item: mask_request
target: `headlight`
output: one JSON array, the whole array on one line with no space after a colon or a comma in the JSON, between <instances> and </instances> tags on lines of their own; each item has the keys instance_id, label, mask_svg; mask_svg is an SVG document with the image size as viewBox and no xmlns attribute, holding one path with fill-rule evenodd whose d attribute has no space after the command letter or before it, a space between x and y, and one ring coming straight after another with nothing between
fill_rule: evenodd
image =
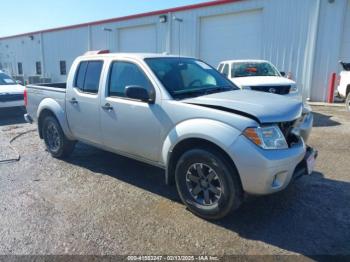
<instances>
[{"instance_id":1,"label":"headlight","mask_svg":"<svg viewBox=\"0 0 350 262\"><path fill-rule=\"evenodd\" d=\"M297 93L298 91L298 87L296 85L292 85L290 89L290 92L288 93Z\"/></svg>"},{"instance_id":2,"label":"headlight","mask_svg":"<svg viewBox=\"0 0 350 262\"><path fill-rule=\"evenodd\" d=\"M270 126L266 127L248 128L244 131L244 135L254 143L264 149L287 149L288 145L283 134L278 126Z\"/></svg>"}]
</instances>

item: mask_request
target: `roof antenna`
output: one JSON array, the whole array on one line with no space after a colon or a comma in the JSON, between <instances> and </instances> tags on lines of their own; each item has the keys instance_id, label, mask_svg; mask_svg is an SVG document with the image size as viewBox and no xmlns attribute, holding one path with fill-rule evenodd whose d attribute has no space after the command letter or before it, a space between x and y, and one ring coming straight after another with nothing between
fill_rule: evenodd
<instances>
[{"instance_id":1,"label":"roof antenna","mask_svg":"<svg viewBox=\"0 0 350 262\"><path fill-rule=\"evenodd\" d=\"M180 26L183 21L183 19L179 18L174 15L173 18L173 20L178 22L178 54L180 58L181 54L181 49L180 32L181 34L180 29L181 29Z\"/></svg>"}]
</instances>

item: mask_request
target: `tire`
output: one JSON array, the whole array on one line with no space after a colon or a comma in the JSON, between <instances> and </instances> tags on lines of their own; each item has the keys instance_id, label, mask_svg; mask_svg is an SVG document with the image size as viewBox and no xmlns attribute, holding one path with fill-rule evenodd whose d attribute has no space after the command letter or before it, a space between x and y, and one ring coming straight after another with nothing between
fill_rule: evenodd
<instances>
[{"instance_id":1,"label":"tire","mask_svg":"<svg viewBox=\"0 0 350 262\"><path fill-rule=\"evenodd\" d=\"M184 153L180 158L176 166L175 175L176 184L179 195L181 199L191 212L203 218L210 220L215 220L220 219L226 216L232 211L236 209L241 205L243 197L243 192L240 180L236 169L229 163L225 159L221 152L211 149L193 149ZM214 187L218 190L213 191ZM199 190L200 192L196 195Z\"/></svg>"},{"instance_id":2,"label":"tire","mask_svg":"<svg viewBox=\"0 0 350 262\"><path fill-rule=\"evenodd\" d=\"M64 134L62 129L56 118L52 116L46 116L43 121L42 132L46 147L49 152L53 157L58 158L65 158L69 156L73 152L76 142L74 141L68 140Z\"/></svg>"},{"instance_id":3,"label":"tire","mask_svg":"<svg viewBox=\"0 0 350 262\"><path fill-rule=\"evenodd\" d=\"M346 108L349 112L350 110L350 92L349 92L346 98L345 104L346 106Z\"/></svg>"}]
</instances>

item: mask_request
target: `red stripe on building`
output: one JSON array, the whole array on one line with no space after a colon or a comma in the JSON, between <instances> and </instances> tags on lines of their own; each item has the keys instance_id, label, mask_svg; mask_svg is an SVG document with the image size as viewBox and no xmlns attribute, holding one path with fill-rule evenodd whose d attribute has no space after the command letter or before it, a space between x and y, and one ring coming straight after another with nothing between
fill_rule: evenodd
<instances>
[{"instance_id":1,"label":"red stripe on building","mask_svg":"<svg viewBox=\"0 0 350 262\"><path fill-rule=\"evenodd\" d=\"M122 21L150 16L166 14L170 12L176 12L196 9L206 7L214 6L231 3L240 1L244 0L219 0L215 1L207 2L202 3L184 6L166 9L149 12L132 15L103 20L96 21L92 22L84 23L68 26L61 27L26 33L9 36L4 37L0 37L0 40L8 39L17 37L33 35L43 33L53 32L58 31L78 28L97 25L102 24Z\"/></svg>"}]
</instances>

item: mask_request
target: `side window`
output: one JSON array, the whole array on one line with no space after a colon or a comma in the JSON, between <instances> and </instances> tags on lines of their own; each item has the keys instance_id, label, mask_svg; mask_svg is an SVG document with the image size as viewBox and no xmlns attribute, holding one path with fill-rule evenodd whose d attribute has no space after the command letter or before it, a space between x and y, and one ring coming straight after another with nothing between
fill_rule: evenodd
<instances>
[{"instance_id":1,"label":"side window","mask_svg":"<svg viewBox=\"0 0 350 262\"><path fill-rule=\"evenodd\" d=\"M222 74L223 73L227 78L229 74L229 71L228 64L225 64L223 68Z\"/></svg>"},{"instance_id":2,"label":"side window","mask_svg":"<svg viewBox=\"0 0 350 262\"><path fill-rule=\"evenodd\" d=\"M218 71L221 72L222 72L223 64L220 64L218 68Z\"/></svg>"},{"instance_id":3,"label":"side window","mask_svg":"<svg viewBox=\"0 0 350 262\"><path fill-rule=\"evenodd\" d=\"M128 62L118 61L118 62L112 62L109 78L108 95L111 96L125 97L125 90L127 86L142 86L148 90L152 90L151 84L146 76L140 68L136 65L132 63Z\"/></svg>"},{"instance_id":4,"label":"side window","mask_svg":"<svg viewBox=\"0 0 350 262\"><path fill-rule=\"evenodd\" d=\"M80 90L83 91L84 87L84 83L85 79L86 71L88 63L89 62L81 62L77 71L75 78L75 82L74 86Z\"/></svg>"},{"instance_id":5,"label":"side window","mask_svg":"<svg viewBox=\"0 0 350 262\"><path fill-rule=\"evenodd\" d=\"M103 63L100 61L93 61L88 63L88 67L87 67L84 85L84 92L90 93L94 93L94 94L98 93L99 86L102 67Z\"/></svg>"},{"instance_id":6,"label":"side window","mask_svg":"<svg viewBox=\"0 0 350 262\"><path fill-rule=\"evenodd\" d=\"M104 62L98 61L87 61L85 62L81 62L77 71L75 78L74 86L83 92L91 93L95 94L98 93L100 79L103 63Z\"/></svg>"}]
</instances>

